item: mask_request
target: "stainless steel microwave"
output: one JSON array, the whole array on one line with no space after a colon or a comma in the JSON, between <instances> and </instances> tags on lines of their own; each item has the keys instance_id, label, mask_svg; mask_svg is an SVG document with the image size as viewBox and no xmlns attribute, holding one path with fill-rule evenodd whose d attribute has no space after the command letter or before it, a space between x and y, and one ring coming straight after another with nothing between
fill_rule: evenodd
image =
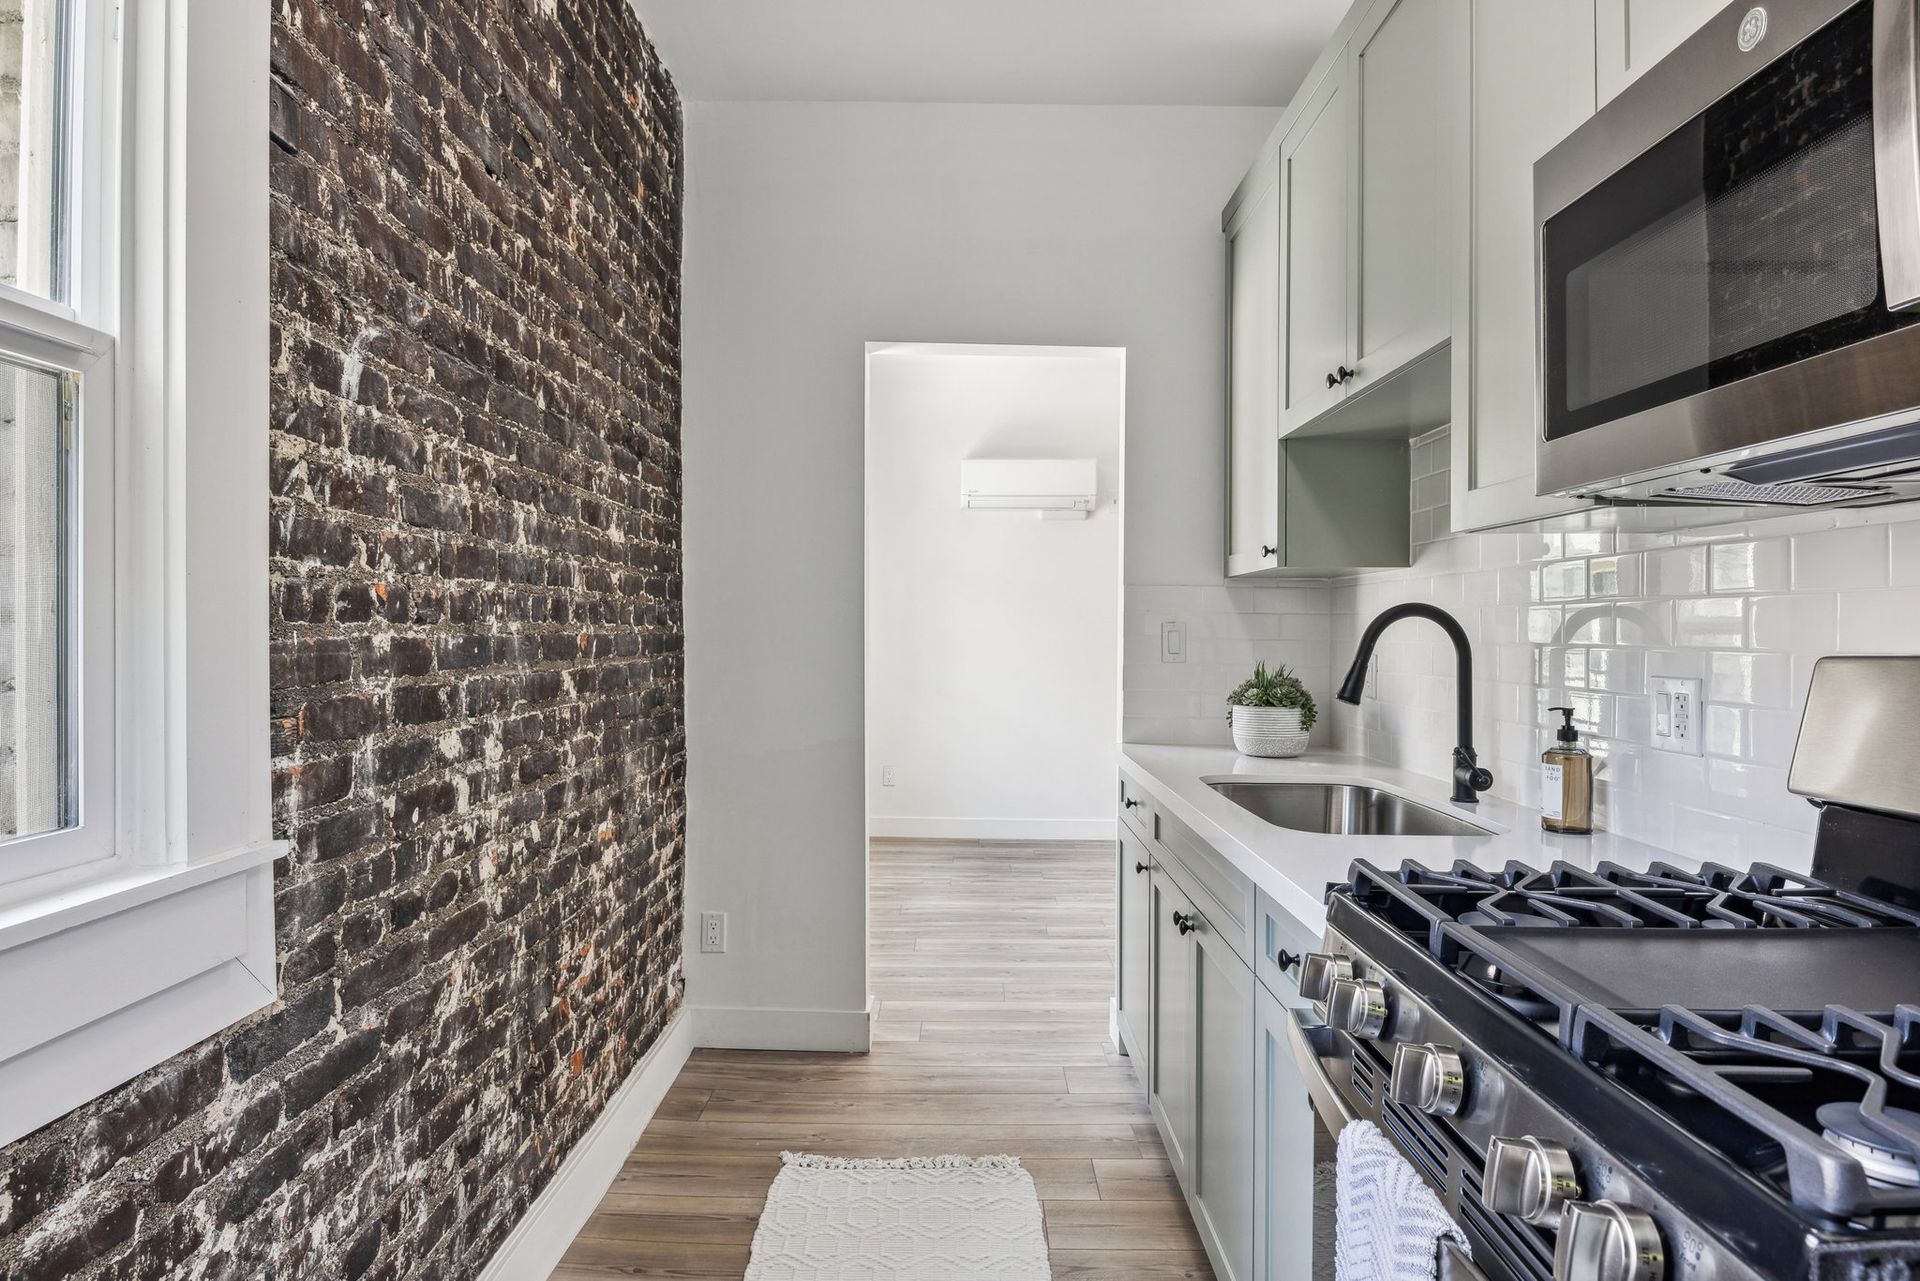
<instances>
[{"instance_id":1,"label":"stainless steel microwave","mask_svg":"<svg viewBox=\"0 0 1920 1281\"><path fill-rule=\"evenodd\" d=\"M1540 491L1632 502L1823 505L1920 498L1920 4L1920 0L1778 0L1730 5L1535 165Z\"/></svg>"}]
</instances>

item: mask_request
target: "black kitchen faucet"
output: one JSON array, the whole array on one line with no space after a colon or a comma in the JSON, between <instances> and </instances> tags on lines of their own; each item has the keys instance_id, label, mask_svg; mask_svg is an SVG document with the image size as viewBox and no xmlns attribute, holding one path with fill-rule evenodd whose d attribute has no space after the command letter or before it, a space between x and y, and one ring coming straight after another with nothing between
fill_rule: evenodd
<instances>
[{"instance_id":1,"label":"black kitchen faucet","mask_svg":"<svg viewBox=\"0 0 1920 1281\"><path fill-rule=\"evenodd\" d=\"M1350 705L1361 704L1367 667L1381 634L1394 623L1408 617L1426 618L1444 629L1456 650L1458 711L1457 744L1453 752L1453 802L1457 804L1477 804L1479 794L1493 785L1492 772L1480 767L1472 743L1472 662L1470 642L1458 621L1449 613L1431 604L1411 603L1391 607L1380 614L1367 626L1337 697Z\"/></svg>"}]
</instances>

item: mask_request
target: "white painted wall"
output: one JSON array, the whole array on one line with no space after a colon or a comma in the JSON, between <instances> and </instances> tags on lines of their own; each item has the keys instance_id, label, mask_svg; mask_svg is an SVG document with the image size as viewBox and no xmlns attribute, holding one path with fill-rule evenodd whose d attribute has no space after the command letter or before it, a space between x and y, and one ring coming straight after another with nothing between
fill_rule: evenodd
<instances>
[{"instance_id":1,"label":"white painted wall","mask_svg":"<svg viewBox=\"0 0 1920 1281\"><path fill-rule=\"evenodd\" d=\"M870 835L986 839L1096 839L1114 834L1112 750L1119 720L1120 512L1118 505L1125 390L1125 354L1111 349L1020 349L890 345L869 356L867 406L867 742ZM959 500L961 461L970 458L1094 458L1098 476L1097 507L1085 520L1042 520L1033 512L965 510Z\"/></svg>"},{"instance_id":2,"label":"white painted wall","mask_svg":"<svg viewBox=\"0 0 1920 1281\"><path fill-rule=\"evenodd\" d=\"M691 102L686 111L688 190L684 311L685 527L689 753L688 910L729 912L730 952L688 955L689 1000L703 1007L703 1040L753 1044L864 1045L866 1008L862 528L864 344L876 340L1109 346L1127 349L1125 567L1131 586L1220 584L1223 556L1223 284L1218 212L1279 113L1273 109L1028 107Z\"/></svg>"}]
</instances>

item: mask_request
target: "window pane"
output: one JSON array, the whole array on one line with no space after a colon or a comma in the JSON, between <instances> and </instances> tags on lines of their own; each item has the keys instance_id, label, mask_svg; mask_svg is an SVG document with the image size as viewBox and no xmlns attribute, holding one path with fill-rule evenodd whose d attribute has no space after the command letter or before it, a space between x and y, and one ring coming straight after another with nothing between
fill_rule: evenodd
<instances>
[{"instance_id":1,"label":"window pane","mask_svg":"<svg viewBox=\"0 0 1920 1281\"><path fill-rule=\"evenodd\" d=\"M70 0L0 0L0 280L35 295L64 301L66 296L67 142L68 110L66 53Z\"/></svg>"},{"instance_id":2,"label":"window pane","mask_svg":"<svg viewBox=\"0 0 1920 1281\"><path fill-rule=\"evenodd\" d=\"M48 832L72 826L76 807L72 784L68 644L68 468L64 426L65 377L0 361L0 839Z\"/></svg>"}]
</instances>

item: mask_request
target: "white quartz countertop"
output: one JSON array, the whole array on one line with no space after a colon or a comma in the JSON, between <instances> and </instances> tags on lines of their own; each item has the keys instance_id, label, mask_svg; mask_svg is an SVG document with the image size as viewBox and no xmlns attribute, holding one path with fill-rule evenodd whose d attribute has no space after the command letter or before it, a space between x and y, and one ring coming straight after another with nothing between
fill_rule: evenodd
<instances>
[{"instance_id":1,"label":"white quartz countertop","mask_svg":"<svg viewBox=\"0 0 1920 1281\"><path fill-rule=\"evenodd\" d=\"M1542 831L1538 811L1487 797L1473 807L1452 805L1450 781L1412 773L1358 757L1315 752L1287 760L1244 757L1230 748L1126 744L1120 750L1120 768L1177 819L1286 910L1315 932L1325 928L1324 894L1328 883L1346 881L1351 863L1361 859L1388 870L1408 860L1443 870L1462 858L1493 871L1513 860L1541 868L1559 860L1587 869L1609 861L1639 870L1661 860L1692 869L1699 863L1635 841L1605 833L1569 837ZM1309 833L1273 826L1209 788L1208 782L1229 781L1356 783L1386 790L1490 829L1484 836L1376 836Z\"/></svg>"}]
</instances>

